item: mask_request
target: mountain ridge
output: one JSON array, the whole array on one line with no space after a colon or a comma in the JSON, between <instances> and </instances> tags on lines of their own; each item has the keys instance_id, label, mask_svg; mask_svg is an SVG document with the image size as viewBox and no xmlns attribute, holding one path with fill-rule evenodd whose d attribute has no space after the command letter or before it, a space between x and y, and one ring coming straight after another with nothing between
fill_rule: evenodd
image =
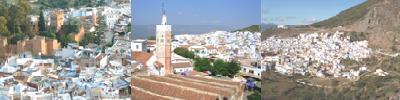
<instances>
[{"instance_id":1,"label":"mountain ridge","mask_svg":"<svg viewBox=\"0 0 400 100\"><path fill-rule=\"evenodd\" d=\"M290 28L286 30L273 31L269 30L263 32L262 38L264 39L272 35L280 35L280 33L275 32L290 33L290 35L282 34L282 35L287 36L291 36L295 34L310 32L323 32L342 31L350 33L365 33L370 47L376 49L381 49L387 51L400 51L400 0L368 0L358 5L354 6L339 13L337 15L322 21L318 22L312 24L307 27L302 27ZM297 30L308 30L306 31L295 31ZM271 29L274 30L279 30L277 29Z\"/></svg>"}]
</instances>

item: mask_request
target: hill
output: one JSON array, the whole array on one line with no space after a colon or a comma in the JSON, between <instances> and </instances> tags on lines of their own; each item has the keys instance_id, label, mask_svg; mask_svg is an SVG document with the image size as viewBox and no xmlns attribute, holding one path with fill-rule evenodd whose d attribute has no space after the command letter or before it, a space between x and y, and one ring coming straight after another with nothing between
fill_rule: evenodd
<instances>
[{"instance_id":1,"label":"hill","mask_svg":"<svg viewBox=\"0 0 400 100\"><path fill-rule=\"evenodd\" d=\"M256 32L260 32L260 27L262 26L258 25L252 25L248 27L246 27L242 29L234 30L237 31L245 31Z\"/></svg>"},{"instance_id":2,"label":"hill","mask_svg":"<svg viewBox=\"0 0 400 100\"><path fill-rule=\"evenodd\" d=\"M385 51L400 51L400 5L400 0L368 0L364 2L341 12L335 16L325 20L312 24L308 27L297 28L297 30L301 29L302 30L321 31L345 31L351 33L365 33L366 38L369 42L369 46L376 49L382 49ZM274 30L268 30L264 32L262 37L266 37L277 34L276 32L290 33L293 34L293 33L297 34L303 32L311 32L309 31L301 31L291 30L289 27L289 30L283 30L278 31ZM282 34L286 37L288 35Z\"/></svg>"}]
</instances>

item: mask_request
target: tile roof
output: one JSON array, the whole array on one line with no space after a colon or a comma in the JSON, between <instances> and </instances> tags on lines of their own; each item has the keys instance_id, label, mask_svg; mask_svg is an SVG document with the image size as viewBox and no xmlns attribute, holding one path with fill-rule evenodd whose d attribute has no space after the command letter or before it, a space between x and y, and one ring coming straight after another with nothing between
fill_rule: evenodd
<instances>
[{"instance_id":1,"label":"tile roof","mask_svg":"<svg viewBox=\"0 0 400 100\"><path fill-rule=\"evenodd\" d=\"M140 52L132 52L132 59L135 60L139 61L141 63L146 66L147 66L146 63L151 57L153 54L154 53L148 52L142 52L138 51Z\"/></svg>"},{"instance_id":2,"label":"tile roof","mask_svg":"<svg viewBox=\"0 0 400 100\"><path fill-rule=\"evenodd\" d=\"M169 98L191 100L213 100L225 98L233 99L237 99L242 98L243 94L243 85L237 82L226 80L213 79L199 76L189 76L171 75L166 76L132 76L132 83L131 81L132 89L132 99L138 100L145 99L144 97L150 97L154 99L167 99Z\"/></svg>"},{"instance_id":3,"label":"tile roof","mask_svg":"<svg viewBox=\"0 0 400 100\"><path fill-rule=\"evenodd\" d=\"M192 63L190 62L173 62L172 65L173 68L185 68L192 67Z\"/></svg>"}]
</instances>

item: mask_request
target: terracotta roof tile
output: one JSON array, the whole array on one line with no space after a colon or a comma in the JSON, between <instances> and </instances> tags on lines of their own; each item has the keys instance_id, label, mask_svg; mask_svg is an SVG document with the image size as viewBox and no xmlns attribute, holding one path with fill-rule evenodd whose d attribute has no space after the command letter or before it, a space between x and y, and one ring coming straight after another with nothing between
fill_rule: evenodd
<instances>
[{"instance_id":1,"label":"terracotta roof tile","mask_svg":"<svg viewBox=\"0 0 400 100\"><path fill-rule=\"evenodd\" d=\"M192 67L192 63L190 62L174 62L173 64L172 62L172 67L175 68L183 68Z\"/></svg>"},{"instance_id":2,"label":"terracotta roof tile","mask_svg":"<svg viewBox=\"0 0 400 100\"><path fill-rule=\"evenodd\" d=\"M149 52L151 53L147 52L132 52L132 59L135 60L139 61L141 63L146 66L147 66L146 63L150 58L153 54L154 53Z\"/></svg>"},{"instance_id":3,"label":"terracotta roof tile","mask_svg":"<svg viewBox=\"0 0 400 100\"><path fill-rule=\"evenodd\" d=\"M232 99L239 99L243 94L243 87L240 83L224 80L216 80L199 77L191 77L175 75L169 75L167 76L132 76L132 81L131 83L133 88L132 89L133 99L139 99L145 97L149 97L155 99L169 97L179 98L187 100L212 100L221 99L225 97ZM139 90L143 88L145 90ZM137 95L142 94L144 95ZM136 98L135 96L136 93Z\"/></svg>"}]
</instances>

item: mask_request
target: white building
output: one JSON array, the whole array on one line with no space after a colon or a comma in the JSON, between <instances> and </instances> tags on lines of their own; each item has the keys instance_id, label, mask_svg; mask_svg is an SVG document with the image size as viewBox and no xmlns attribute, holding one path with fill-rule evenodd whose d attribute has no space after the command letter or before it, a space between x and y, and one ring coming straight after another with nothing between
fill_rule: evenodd
<instances>
[{"instance_id":1,"label":"white building","mask_svg":"<svg viewBox=\"0 0 400 100\"><path fill-rule=\"evenodd\" d=\"M147 40L137 39L139 40L133 40L131 43L131 49L133 52L136 51L147 51Z\"/></svg>"},{"instance_id":2,"label":"white building","mask_svg":"<svg viewBox=\"0 0 400 100\"><path fill-rule=\"evenodd\" d=\"M105 20L107 25L109 29L113 29L115 25L116 23L117 25L118 20L125 15L130 16L131 16L131 9L130 4L124 4L120 5L116 8L108 7L104 7L102 13L100 14L104 16L106 20Z\"/></svg>"},{"instance_id":3,"label":"white building","mask_svg":"<svg viewBox=\"0 0 400 100\"><path fill-rule=\"evenodd\" d=\"M202 58L205 58L209 56L209 53L206 47L202 46L191 46L187 49L190 51L194 52L195 54L196 55Z\"/></svg>"}]
</instances>

